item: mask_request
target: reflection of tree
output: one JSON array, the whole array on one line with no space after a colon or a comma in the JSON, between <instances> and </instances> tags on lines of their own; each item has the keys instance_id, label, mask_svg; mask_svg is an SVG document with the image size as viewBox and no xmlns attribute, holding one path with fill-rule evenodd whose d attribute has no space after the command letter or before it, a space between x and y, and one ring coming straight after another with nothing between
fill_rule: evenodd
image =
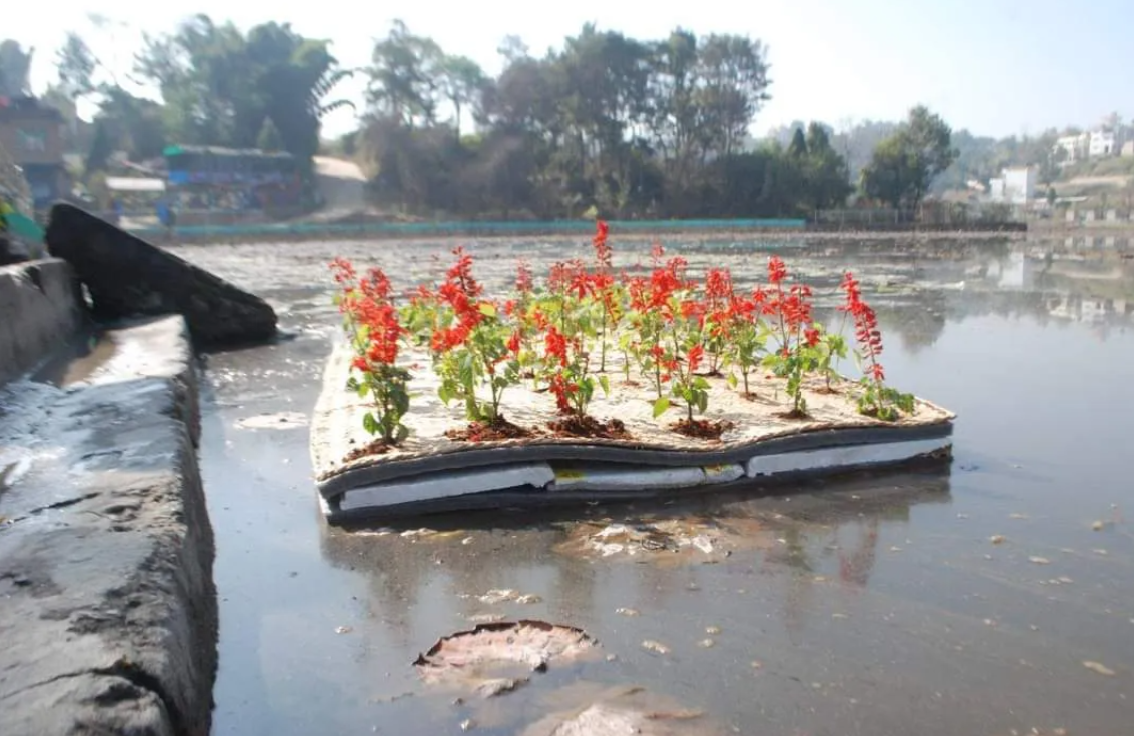
<instances>
[{"instance_id":1,"label":"reflection of tree","mask_svg":"<svg viewBox=\"0 0 1134 736\"><path fill-rule=\"evenodd\" d=\"M914 304L881 307L877 308L878 320L885 334L896 333L905 349L912 354L916 354L925 348L932 346L943 334L946 323L946 308L945 297L942 292L923 293Z\"/></svg>"},{"instance_id":2,"label":"reflection of tree","mask_svg":"<svg viewBox=\"0 0 1134 736\"><path fill-rule=\"evenodd\" d=\"M839 561L840 579L843 583L859 587L865 587L875 564L878 539L879 519L875 517L871 517L864 526L859 526L859 542L857 548L849 554L845 554L840 544Z\"/></svg>"}]
</instances>

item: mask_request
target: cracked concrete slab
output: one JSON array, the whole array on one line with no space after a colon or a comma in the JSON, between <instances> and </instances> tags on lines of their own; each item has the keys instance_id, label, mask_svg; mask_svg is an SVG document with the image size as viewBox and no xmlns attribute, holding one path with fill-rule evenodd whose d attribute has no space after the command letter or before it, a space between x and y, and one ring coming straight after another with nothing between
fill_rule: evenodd
<instances>
[{"instance_id":1,"label":"cracked concrete slab","mask_svg":"<svg viewBox=\"0 0 1134 736\"><path fill-rule=\"evenodd\" d=\"M205 736L209 730L216 657L217 611L211 572L214 547L196 460L198 425L196 376L183 319L171 316L120 328L102 337L117 346L111 357L79 383L62 387L19 381L0 390L0 468L9 468L0 487L0 718L0 732L7 736L30 734L115 733Z\"/></svg>"}]
</instances>

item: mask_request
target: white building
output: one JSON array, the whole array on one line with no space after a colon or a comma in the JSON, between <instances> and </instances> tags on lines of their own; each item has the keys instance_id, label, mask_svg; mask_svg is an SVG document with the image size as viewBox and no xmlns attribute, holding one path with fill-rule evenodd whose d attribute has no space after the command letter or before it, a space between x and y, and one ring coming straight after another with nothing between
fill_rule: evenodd
<instances>
[{"instance_id":1,"label":"white building","mask_svg":"<svg viewBox=\"0 0 1134 736\"><path fill-rule=\"evenodd\" d=\"M1088 148L1088 155L1093 158L1098 157L1112 156L1118 152L1118 148L1115 133L1111 130L1097 130L1090 133Z\"/></svg>"},{"instance_id":2,"label":"white building","mask_svg":"<svg viewBox=\"0 0 1134 736\"><path fill-rule=\"evenodd\" d=\"M994 201L1022 205L1026 205L1035 198L1035 193L1038 182L1038 168L1033 166L1011 167L1003 170L1001 176L990 180L989 185L989 191L990 199Z\"/></svg>"},{"instance_id":3,"label":"white building","mask_svg":"<svg viewBox=\"0 0 1134 736\"><path fill-rule=\"evenodd\" d=\"M1086 133L1064 136L1058 138L1053 148L1053 152L1057 157L1061 157L1061 164L1066 165L1084 159L1088 156L1090 148L1090 134Z\"/></svg>"}]
</instances>

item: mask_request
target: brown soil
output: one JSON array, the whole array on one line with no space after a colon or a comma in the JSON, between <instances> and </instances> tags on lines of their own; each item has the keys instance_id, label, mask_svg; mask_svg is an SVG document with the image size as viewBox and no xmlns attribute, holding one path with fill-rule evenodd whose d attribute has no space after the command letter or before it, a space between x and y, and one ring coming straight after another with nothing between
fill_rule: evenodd
<instances>
[{"instance_id":1,"label":"brown soil","mask_svg":"<svg viewBox=\"0 0 1134 736\"><path fill-rule=\"evenodd\" d=\"M719 441L722 433L734 427L734 423L730 421L712 421L700 419L693 420L683 419L668 426L673 431L693 438Z\"/></svg>"},{"instance_id":2,"label":"brown soil","mask_svg":"<svg viewBox=\"0 0 1134 736\"><path fill-rule=\"evenodd\" d=\"M571 415L559 420L549 422L547 426L557 437L579 437L626 440L633 439L632 435L627 431L623 422L618 419L612 419L602 422L588 415L581 416Z\"/></svg>"},{"instance_id":3,"label":"brown soil","mask_svg":"<svg viewBox=\"0 0 1134 736\"><path fill-rule=\"evenodd\" d=\"M775 416L786 419L793 420L801 420L810 419L811 417L805 412L794 409L788 411L775 413Z\"/></svg>"},{"instance_id":4,"label":"brown soil","mask_svg":"<svg viewBox=\"0 0 1134 736\"><path fill-rule=\"evenodd\" d=\"M830 387L825 386L818 388L814 389L814 392L820 394L833 395L837 395L842 393L840 390L832 386Z\"/></svg>"},{"instance_id":5,"label":"brown soil","mask_svg":"<svg viewBox=\"0 0 1134 736\"><path fill-rule=\"evenodd\" d=\"M352 450L344 457L344 462L350 462L357 459L368 456L385 454L390 448L383 439L379 439Z\"/></svg>"},{"instance_id":6,"label":"brown soil","mask_svg":"<svg viewBox=\"0 0 1134 736\"><path fill-rule=\"evenodd\" d=\"M448 439L456 441L481 442L529 438L537 434L533 430L515 425L501 416L489 422L472 422L463 428L447 430L444 434Z\"/></svg>"}]
</instances>

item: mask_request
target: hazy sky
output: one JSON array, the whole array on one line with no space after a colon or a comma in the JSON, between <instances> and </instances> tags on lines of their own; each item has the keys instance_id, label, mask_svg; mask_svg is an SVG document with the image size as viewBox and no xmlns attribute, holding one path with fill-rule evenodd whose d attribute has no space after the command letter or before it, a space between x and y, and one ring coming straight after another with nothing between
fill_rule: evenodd
<instances>
[{"instance_id":1,"label":"hazy sky","mask_svg":"<svg viewBox=\"0 0 1134 736\"><path fill-rule=\"evenodd\" d=\"M313 2L309 0L237 1L43 0L20 3L17 26L6 25L0 36L17 32L20 42L37 47L32 84L39 90L54 78L53 55L69 28L91 35L93 48L107 64L127 73L142 31L168 32L186 15L202 12L245 28L267 20L289 22L304 35L332 39L334 52L346 67L367 64L374 39L384 34L393 18L402 18L414 32L433 37L447 52L470 56L492 73L500 69L496 48L505 34L518 34L538 56L589 21L638 38L660 38L679 25L698 33L723 32L748 34L765 42L771 67L771 100L756 121L756 132L796 120L820 119L835 125L847 120L900 118L914 103L926 103L955 127L998 137L1068 124L1091 125L1111 111L1134 117L1134 51L1129 0L1098 0L1078 7L1054 0L700 0L617 0L519 1ZM350 129L353 113L343 112L326 123L327 135ZM117 22L95 33L85 14L95 12ZM340 91L360 96L361 82Z\"/></svg>"}]
</instances>

